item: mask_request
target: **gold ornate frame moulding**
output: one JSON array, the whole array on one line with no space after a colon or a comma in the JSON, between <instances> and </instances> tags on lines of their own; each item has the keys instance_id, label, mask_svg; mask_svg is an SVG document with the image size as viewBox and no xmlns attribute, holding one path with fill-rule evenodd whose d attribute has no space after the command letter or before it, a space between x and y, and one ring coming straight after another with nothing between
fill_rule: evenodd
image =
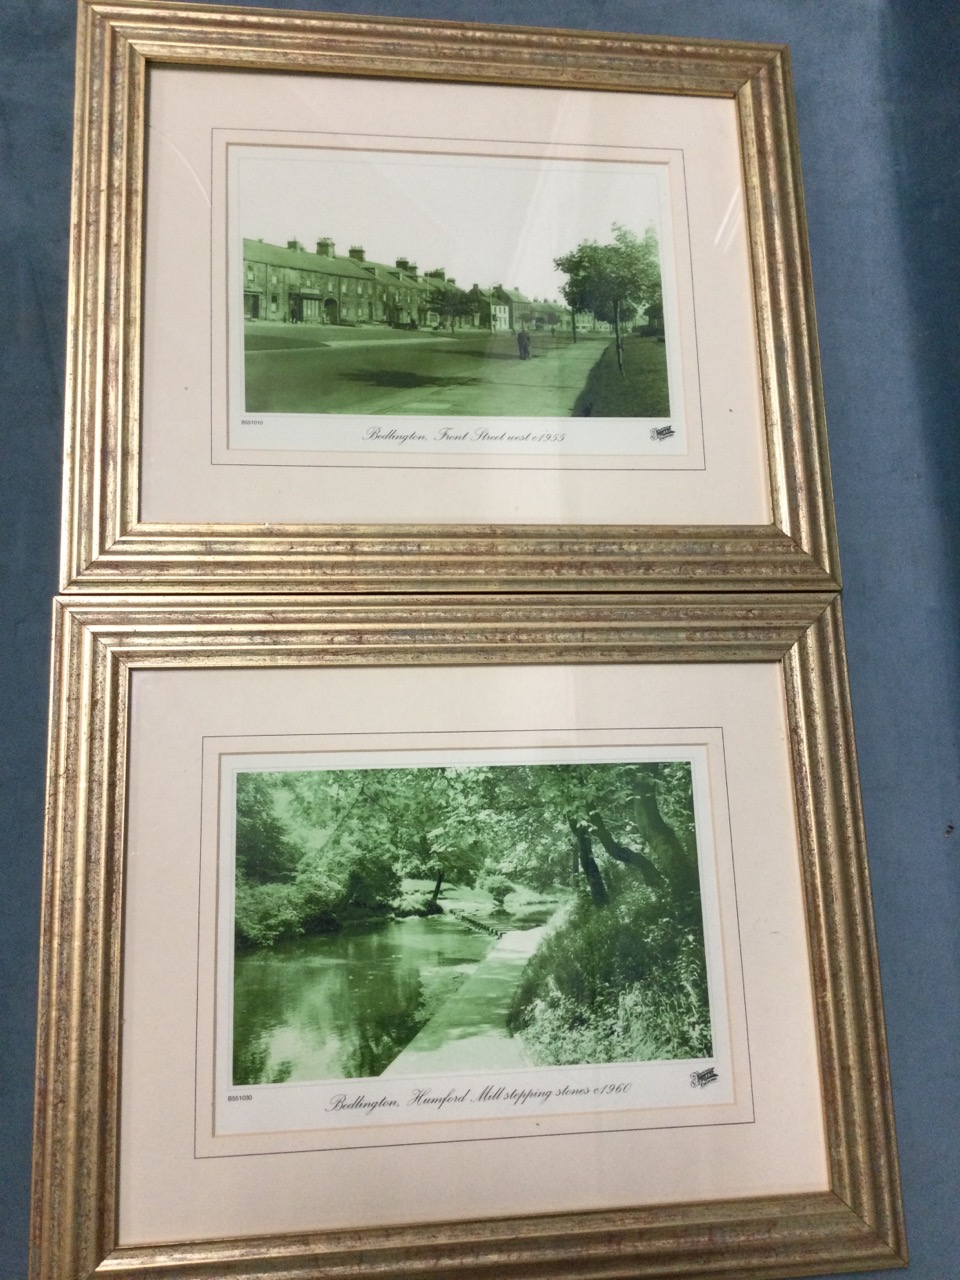
<instances>
[{"instance_id":1,"label":"gold ornate frame moulding","mask_svg":"<svg viewBox=\"0 0 960 1280\"><path fill-rule=\"evenodd\" d=\"M779 46L237 9L146 0L80 0L69 331L67 435L61 581L64 589L87 591L261 589L278 591L703 590L831 589L839 579L788 53ZM146 523L141 517L142 324L146 156L152 72L167 65L198 72L220 69L379 79L383 81L520 87L730 101L736 113L752 289L762 442L769 488L770 523L698 525L694 509L687 524L462 524Z\"/></svg>"},{"instance_id":2,"label":"gold ornate frame moulding","mask_svg":"<svg viewBox=\"0 0 960 1280\"><path fill-rule=\"evenodd\" d=\"M792 595L732 594L720 601L691 594L629 600L617 595L528 597L319 600L293 596L258 602L229 596L202 602L171 596L135 602L114 596L62 599L56 606L34 1176L32 1280L76 1280L94 1275L203 1277L423 1277L446 1274L483 1278L728 1276L775 1277L900 1266L905 1252L882 1013L838 604L830 593ZM122 1193L124 920L130 866L127 859L128 781L136 740L130 737L131 680L163 681L169 672L244 673L353 668L357 680L384 668L507 667L511 664L704 664L707 679L737 671L729 663L773 664L783 682L799 860L797 921L806 934L816 1049L811 1070L820 1083L826 1187L793 1195L775 1187L753 1196L490 1219L328 1229L252 1238L183 1239L126 1247L118 1246Z\"/></svg>"}]
</instances>

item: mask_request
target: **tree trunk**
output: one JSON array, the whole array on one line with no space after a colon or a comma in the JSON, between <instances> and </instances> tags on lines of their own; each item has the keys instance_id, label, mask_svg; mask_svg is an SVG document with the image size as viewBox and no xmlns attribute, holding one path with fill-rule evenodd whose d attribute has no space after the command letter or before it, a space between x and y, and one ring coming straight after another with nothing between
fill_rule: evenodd
<instances>
[{"instance_id":1,"label":"tree trunk","mask_svg":"<svg viewBox=\"0 0 960 1280\"><path fill-rule=\"evenodd\" d=\"M571 307L572 335L574 345L577 341L577 333L576 314L575 309Z\"/></svg>"},{"instance_id":2,"label":"tree trunk","mask_svg":"<svg viewBox=\"0 0 960 1280\"><path fill-rule=\"evenodd\" d=\"M594 905L601 907L607 906L609 895L600 869L593 856L591 836L587 828L571 819L567 819L576 839L580 867L586 878Z\"/></svg>"},{"instance_id":3,"label":"tree trunk","mask_svg":"<svg viewBox=\"0 0 960 1280\"><path fill-rule=\"evenodd\" d=\"M674 893L686 892L698 887L698 871L695 857L688 854L675 831L664 819L659 809L653 779L639 771L635 796L635 815L639 831L664 874Z\"/></svg>"},{"instance_id":4,"label":"tree trunk","mask_svg":"<svg viewBox=\"0 0 960 1280\"><path fill-rule=\"evenodd\" d=\"M619 301L614 301L614 322L616 341L616 352L619 372L621 376L624 376L623 354L623 346L620 323L620 308Z\"/></svg>"},{"instance_id":5,"label":"tree trunk","mask_svg":"<svg viewBox=\"0 0 960 1280\"><path fill-rule=\"evenodd\" d=\"M665 877L656 864L645 854L640 851L629 848L614 839L600 815L595 812L588 815L595 833L606 853L612 858L638 871L647 885L654 889L662 889L666 882Z\"/></svg>"},{"instance_id":6,"label":"tree trunk","mask_svg":"<svg viewBox=\"0 0 960 1280\"><path fill-rule=\"evenodd\" d=\"M441 867L438 872L434 888L430 900L432 904L436 905L438 900L439 893L444 879L444 871Z\"/></svg>"}]
</instances>

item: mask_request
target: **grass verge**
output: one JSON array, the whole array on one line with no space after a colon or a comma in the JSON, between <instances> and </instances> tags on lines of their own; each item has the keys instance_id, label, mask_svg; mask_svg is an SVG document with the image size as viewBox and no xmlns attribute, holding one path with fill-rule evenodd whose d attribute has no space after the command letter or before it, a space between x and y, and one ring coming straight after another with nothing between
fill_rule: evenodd
<instances>
[{"instance_id":1,"label":"grass verge","mask_svg":"<svg viewBox=\"0 0 960 1280\"><path fill-rule=\"evenodd\" d=\"M659 338L630 336L624 339L624 370L622 376L618 368L615 343L611 343L589 373L586 384L575 403L572 417L668 417L670 412L665 343Z\"/></svg>"}]
</instances>

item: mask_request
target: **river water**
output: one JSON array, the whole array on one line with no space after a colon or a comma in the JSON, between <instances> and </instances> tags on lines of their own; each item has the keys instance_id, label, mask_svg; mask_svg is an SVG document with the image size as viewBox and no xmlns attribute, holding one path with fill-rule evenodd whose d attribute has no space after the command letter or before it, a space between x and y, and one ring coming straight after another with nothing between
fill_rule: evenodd
<instances>
[{"instance_id":1,"label":"river water","mask_svg":"<svg viewBox=\"0 0 960 1280\"><path fill-rule=\"evenodd\" d=\"M379 1075L490 949L494 939L469 929L448 915L388 921L346 928L340 934L320 936L236 957L234 981L234 1084L248 1084Z\"/></svg>"}]
</instances>

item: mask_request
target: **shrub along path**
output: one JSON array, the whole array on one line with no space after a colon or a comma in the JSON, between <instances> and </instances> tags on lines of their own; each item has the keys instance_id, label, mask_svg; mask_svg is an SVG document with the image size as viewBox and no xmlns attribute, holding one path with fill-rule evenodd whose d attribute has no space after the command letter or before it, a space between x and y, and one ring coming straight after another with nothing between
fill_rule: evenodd
<instances>
[{"instance_id":1,"label":"shrub along path","mask_svg":"<svg viewBox=\"0 0 960 1280\"><path fill-rule=\"evenodd\" d=\"M381 1075L414 1076L434 1073L516 1069L533 1065L526 1055L518 1038L509 1036L506 1030L507 1013L526 964L546 935L559 923L568 908L563 905L545 925L525 930L511 930L504 933L466 980Z\"/></svg>"}]
</instances>

